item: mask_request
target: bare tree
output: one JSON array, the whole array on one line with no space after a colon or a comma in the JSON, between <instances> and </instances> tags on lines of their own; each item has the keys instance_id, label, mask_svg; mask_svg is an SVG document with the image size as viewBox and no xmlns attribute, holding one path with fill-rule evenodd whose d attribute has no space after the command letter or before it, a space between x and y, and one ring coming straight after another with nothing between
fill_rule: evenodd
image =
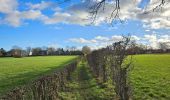
<instances>
[{"instance_id":1,"label":"bare tree","mask_svg":"<svg viewBox=\"0 0 170 100\"><path fill-rule=\"evenodd\" d=\"M4 57L6 55L6 51L2 48L0 50L0 57Z\"/></svg>"},{"instance_id":2,"label":"bare tree","mask_svg":"<svg viewBox=\"0 0 170 100\"><path fill-rule=\"evenodd\" d=\"M90 66L93 73L96 78L100 80L101 79L104 81L102 82L106 82L108 78L106 78L111 76L112 81L115 88L115 90L118 100L129 100L133 97L131 97L131 92L128 80L128 72L130 69L132 65L132 57L128 58L128 54L127 49L132 46L130 46L131 44L130 37L124 37L123 40L112 44L105 48L98 50L93 51L93 52L88 55L87 56L87 60ZM111 73L108 73L109 72Z\"/></svg>"},{"instance_id":3,"label":"bare tree","mask_svg":"<svg viewBox=\"0 0 170 100\"><path fill-rule=\"evenodd\" d=\"M112 10L111 14L109 18L110 20L117 19L115 18L121 19L119 18L120 6L120 0L101 0L99 1L91 7L90 8L91 11L89 12L92 14L93 22L95 21L98 14L100 10L101 10L105 11L105 7L108 1L109 2L115 2L112 4L116 6L112 9L109 10Z\"/></svg>"},{"instance_id":4,"label":"bare tree","mask_svg":"<svg viewBox=\"0 0 170 100\"><path fill-rule=\"evenodd\" d=\"M22 49L21 48L17 46L13 46L12 49L12 55L13 57L18 58L22 57Z\"/></svg>"},{"instance_id":5,"label":"bare tree","mask_svg":"<svg viewBox=\"0 0 170 100\"><path fill-rule=\"evenodd\" d=\"M83 54L86 56L86 55L91 53L91 51L90 47L86 46L85 45L82 49Z\"/></svg>"},{"instance_id":6,"label":"bare tree","mask_svg":"<svg viewBox=\"0 0 170 100\"><path fill-rule=\"evenodd\" d=\"M109 22L111 23L115 20L119 20L122 24L123 21L120 18L119 14L122 7L120 4L120 2L124 2L124 0L81 0L84 1L88 1L90 5L91 1L93 4L89 6L88 6L90 11L89 11L91 15L90 18L91 20L92 18L92 23L95 23L97 16L98 14L99 16L99 12L103 11L103 12L109 9L106 9L105 9L108 5L106 4L110 3L111 4L113 8L112 8L108 10L112 12L111 13L110 16L108 15ZM154 12L162 8L165 4L170 2L170 0L160 0L158 4L158 5L155 6L151 9L153 10L145 11L144 14L145 14ZM58 2L56 3L61 4L65 2L71 1L73 0L58 0ZM130 1L129 3L131 3ZM133 9L132 7L131 9Z\"/></svg>"},{"instance_id":7,"label":"bare tree","mask_svg":"<svg viewBox=\"0 0 170 100\"><path fill-rule=\"evenodd\" d=\"M32 48L32 55L35 56L40 56L41 54L42 49L39 47L35 48Z\"/></svg>"},{"instance_id":8,"label":"bare tree","mask_svg":"<svg viewBox=\"0 0 170 100\"><path fill-rule=\"evenodd\" d=\"M121 9L120 1L121 2L123 2L123 0L96 0L96 4L94 4L91 8L90 6L91 12L90 13L92 14L93 22L95 21L96 17L98 14L100 10L106 11L105 10L106 5L108 2L112 2L112 5L115 7L113 9L109 9L111 10L111 14L110 14L109 18L112 22L114 19L119 19L121 22L120 16L119 18L119 13ZM170 0L160 0L159 4L154 7L153 8L151 11L147 11L144 13L151 13L152 10L153 12L161 8L166 4L164 3L169 3L170 1Z\"/></svg>"},{"instance_id":9,"label":"bare tree","mask_svg":"<svg viewBox=\"0 0 170 100\"><path fill-rule=\"evenodd\" d=\"M124 37L122 41L114 43L110 48L110 49L114 51L112 52L111 53L111 60L112 58L111 68L113 71L113 79L115 87L115 90L117 95L120 100L129 100L131 97L130 88L128 82L128 71L131 65L132 65L132 61L130 58L130 61L126 64L125 65L125 60L126 60L128 55L127 51L127 47L128 48L130 44L131 46L130 39L129 37Z\"/></svg>"},{"instance_id":10,"label":"bare tree","mask_svg":"<svg viewBox=\"0 0 170 100\"><path fill-rule=\"evenodd\" d=\"M70 51L75 51L76 50L76 46L72 46L70 49L72 50Z\"/></svg>"},{"instance_id":11,"label":"bare tree","mask_svg":"<svg viewBox=\"0 0 170 100\"><path fill-rule=\"evenodd\" d=\"M162 8L162 5L163 7L166 2L170 2L169 0L160 0L160 1L159 5L158 5L153 8L153 12L154 11L158 9Z\"/></svg>"},{"instance_id":12,"label":"bare tree","mask_svg":"<svg viewBox=\"0 0 170 100\"><path fill-rule=\"evenodd\" d=\"M54 55L55 51L55 48L51 47L50 47L48 48L47 49L47 55Z\"/></svg>"},{"instance_id":13,"label":"bare tree","mask_svg":"<svg viewBox=\"0 0 170 100\"><path fill-rule=\"evenodd\" d=\"M170 48L170 42L160 42L159 44L159 48L163 50L164 51L165 51Z\"/></svg>"}]
</instances>

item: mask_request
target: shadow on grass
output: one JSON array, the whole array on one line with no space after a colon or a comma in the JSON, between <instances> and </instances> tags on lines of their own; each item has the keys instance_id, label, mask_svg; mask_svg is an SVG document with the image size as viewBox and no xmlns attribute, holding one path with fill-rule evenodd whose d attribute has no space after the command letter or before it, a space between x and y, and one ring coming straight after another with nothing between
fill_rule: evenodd
<instances>
[{"instance_id":1,"label":"shadow on grass","mask_svg":"<svg viewBox=\"0 0 170 100\"><path fill-rule=\"evenodd\" d=\"M87 69L84 64L79 65L81 66L79 70L79 76L78 74L79 78L78 77L79 81L84 81L88 80L86 81L90 80L91 77L90 77L88 72Z\"/></svg>"},{"instance_id":2,"label":"shadow on grass","mask_svg":"<svg viewBox=\"0 0 170 100\"><path fill-rule=\"evenodd\" d=\"M74 96L71 96L72 95L74 95L76 99L77 100L112 100L113 98L113 96L109 94L105 93L109 91L104 91L106 90L99 85L98 84L93 76L90 72L89 68L86 64L81 62L78 66L77 71L73 74L73 78L74 77L72 81L73 81L72 86L67 88L69 88L69 91L65 94L70 95L70 96L71 97L63 100L71 100L73 99L69 99Z\"/></svg>"},{"instance_id":3,"label":"shadow on grass","mask_svg":"<svg viewBox=\"0 0 170 100\"><path fill-rule=\"evenodd\" d=\"M49 75L52 73L57 71L63 68L74 61L75 61L75 59L73 60L69 60L71 61L64 62L59 65L56 66L46 67L48 70L40 70L36 71L38 70L32 71L22 72L12 76L1 79L0 80L0 96L1 96L14 89L18 87L21 87L22 86L31 84L34 80L35 81L41 77Z\"/></svg>"}]
</instances>

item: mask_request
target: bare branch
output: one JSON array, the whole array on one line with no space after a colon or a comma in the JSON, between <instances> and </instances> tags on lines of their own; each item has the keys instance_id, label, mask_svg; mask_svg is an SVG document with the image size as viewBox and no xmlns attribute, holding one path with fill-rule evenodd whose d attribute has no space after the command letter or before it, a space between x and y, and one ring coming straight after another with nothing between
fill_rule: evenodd
<instances>
[{"instance_id":1,"label":"bare branch","mask_svg":"<svg viewBox=\"0 0 170 100\"><path fill-rule=\"evenodd\" d=\"M105 7L107 2L107 0L100 0L102 1L98 2L91 7L90 6L90 10L93 10L89 12L92 14L92 23L94 23L97 17L97 15L98 15L100 10L105 11ZM114 21L112 20L118 18L119 20L120 18L119 19L120 5L120 1L119 0L115 0L113 4L113 6L115 6L113 11L112 11L110 16L109 19L110 20L111 20L110 22Z\"/></svg>"}]
</instances>

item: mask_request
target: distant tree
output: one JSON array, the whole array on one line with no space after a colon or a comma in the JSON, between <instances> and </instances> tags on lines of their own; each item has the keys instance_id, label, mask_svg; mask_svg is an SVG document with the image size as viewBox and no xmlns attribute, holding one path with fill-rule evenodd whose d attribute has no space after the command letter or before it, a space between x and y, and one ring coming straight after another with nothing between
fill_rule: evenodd
<instances>
[{"instance_id":1,"label":"distant tree","mask_svg":"<svg viewBox=\"0 0 170 100\"><path fill-rule=\"evenodd\" d=\"M86 56L86 55L91 53L91 51L90 47L86 46L83 46L82 51L85 56Z\"/></svg>"},{"instance_id":2,"label":"distant tree","mask_svg":"<svg viewBox=\"0 0 170 100\"><path fill-rule=\"evenodd\" d=\"M44 46L40 47L43 49L41 50L47 50L48 47Z\"/></svg>"},{"instance_id":3,"label":"distant tree","mask_svg":"<svg viewBox=\"0 0 170 100\"><path fill-rule=\"evenodd\" d=\"M48 48L47 49L47 55L54 55L56 50L54 49L56 48L50 47Z\"/></svg>"},{"instance_id":4,"label":"distant tree","mask_svg":"<svg viewBox=\"0 0 170 100\"><path fill-rule=\"evenodd\" d=\"M6 51L2 48L0 50L0 57L4 57L6 55Z\"/></svg>"},{"instance_id":5,"label":"distant tree","mask_svg":"<svg viewBox=\"0 0 170 100\"><path fill-rule=\"evenodd\" d=\"M63 55L64 51L63 48L59 48L56 50L56 54L59 55Z\"/></svg>"},{"instance_id":6,"label":"distant tree","mask_svg":"<svg viewBox=\"0 0 170 100\"><path fill-rule=\"evenodd\" d=\"M77 52L76 51L79 51L75 49L77 48L75 46L71 46L73 47L70 47L70 55L79 55L75 53Z\"/></svg>"},{"instance_id":7,"label":"distant tree","mask_svg":"<svg viewBox=\"0 0 170 100\"><path fill-rule=\"evenodd\" d=\"M130 46L127 50L127 53L130 54L144 54L146 52L147 48L145 45L141 44L137 44L136 42L132 41Z\"/></svg>"},{"instance_id":8,"label":"distant tree","mask_svg":"<svg viewBox=\"0 0 170 100\"><path fill-rule=\"evenodd\" d=\"M22 49L21 48L17 46L13 46L11 52L12 50L12 56L16 58L18 58L22 57Z\"/></svg>"},{"instance_id":9,"label":"distant tree","mask_svg":"<svg viewBox=\"0 0 170 100\"><path fill-rule=\"evenodd\" d=\"M160 42L159 44L159 48L164 51L167 51L165 50L170 49L170 42Z\"/></svg>"},{"instance_id":10,"label":"distant tree","mask_svg":"<svg viewBox=\"0 0 170 100\"><path fill-rule=\"evenodd\" d=\"M32 51L32 55L35 56L40 56L41 54L42 49L39 47L35 48L33 48Z\"/></svg>"},{"instance_id":11,"label":"distant tree","mask_svg":"<svg viewBox=\"0 0 170 100\"><path fill-rule=\"evenodd\" d=\"M3 55L1 51L0 52L0 57L3 57Z\"/></svg>"},{"instance_id":12,"label":"distant tree","mask_svg":"<svg viewBox=\"0 0 170 100\"><path fill-rule=\"evenodd\" d=\"M76 49L75 45L74 47L73 45L71 48L71 51L75 51Z\"/></svg>"},{"instance_id":13,"label":"distant tree","mask_svg":"<svg viewBox=\"0 0 170 100\"><path fill-rule=\"evenodd\" d=\"M82 51L80 50L76 50L74 55L83 55Z\"/></svg>"},{"instance_id":14,"label":"distant tree","mask_svg":"<svg viewBox=\"0 0 170 100\"><path fill-rule=\"evenodd\" d=\"M70 46L66 46L65 48L66 50L70 50Z\"/></svg>"},{"instance_id":15,"label":"distant tree","mask_svg":"<svg viewBox=\"0 0 170 100\"><path fill-rule=\"evenodd\" d=\"M65 55L71 55L71 51L67 50L65 51Z\"/></svg>"},{"instance_id":16,"label":"distant tree","mask_svg":"<svg viewBox=\"0 0 170 100\"><path fill-rule=\"evenodd\" d=\"M60 51L61 54L59 55L65 55L65 52L63 48L61 48Z\"/></svg>"},{"instance_id":17,"label":"distant tree","mask_svg":"<svg viewBox=\"0 0 170 100\"><path fill-rule=\"evenodd\" d=\"M8 57L12 57L12 49L8 51L6 53L7 58Z\"/></svg>"},{"instance_id":18,"label":"distant tree","mask_svg":"<svg viewBox=\"0 0 170 100\"><path fill-rule=\"evenodd\" d=\"M21 53L22 57L25 57L29 55L26 50L22 50Z\"/></svg>"},{"instance_id":19,"label":"distant tree","mask_svg":"<svg viewBox=\"0 0 170 100\"><path fill-rule=\"evenodd\" d=\"M67 55L71 55L71 54L73 50L73 48L68 46L66 46L66 49L65 54Z\"/></svg>"}]
</instances>

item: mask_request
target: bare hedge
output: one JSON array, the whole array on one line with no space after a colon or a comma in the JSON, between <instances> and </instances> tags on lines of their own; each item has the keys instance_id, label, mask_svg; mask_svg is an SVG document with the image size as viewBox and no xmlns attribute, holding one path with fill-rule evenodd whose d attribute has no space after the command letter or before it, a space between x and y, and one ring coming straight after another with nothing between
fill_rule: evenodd
<instances>
[{"instance_id":1,"label":"bare hedge","mask_svg":"<svg viewBox=\"0 0 170 100\"><path fill-rule=\"evenodd\" d=\"M125 64L126 63L124 63L128 55L127 51L131 44L130 42L130 38L128 38L124 37L122 41L114 43L108 47L93 51L91 54L87 55L87 60L92 71L94 75L98 80L100 82L106 82L110 79L111 79L115 88L115 91L117 95L116 98L118 98L120 100L127 100L131 99L131 94L130 87L128 83L128 72L131 65L131 61Z\"/></svg>"},{"instance_id":2,"label":"bare hedge","mask_svg":"<svg viewBox=\"0 0 170 100\"><path fill-rule=\"evenodd\" d=\"M44 76L38 79L31 84L26 86L20 87L11 91L1 98L0 99L1 100L58 100L59 98L58 93L66 89L65 85L70 78L70 74L76 69L77 65L77 61L76 61L72 63L67 65L63 68L57 71L50 75Z\"/></svg>"}]
</instances>

